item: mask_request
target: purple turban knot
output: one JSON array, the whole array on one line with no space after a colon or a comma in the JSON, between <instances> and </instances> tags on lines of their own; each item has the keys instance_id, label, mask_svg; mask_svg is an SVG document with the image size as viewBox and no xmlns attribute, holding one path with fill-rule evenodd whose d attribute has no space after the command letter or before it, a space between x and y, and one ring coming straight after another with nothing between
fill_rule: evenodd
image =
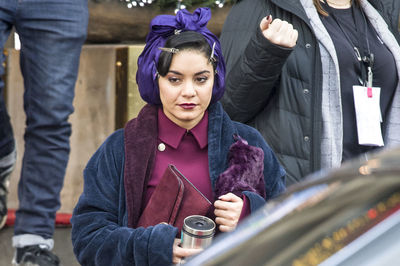
<instances>
[{"instance_id":1,"label":"purple turban knot","mask_svg":"<svg viewBox=\"0 0 400 266\"><path fill-rule=\"evenodd\" d=\"M208 42L211 48L215 42L215 49L214 56L217 60L216 74L212 93L211 104L217 101L223 96L225 85L224 79L225 73L225 65L219 41L217 37L208 30L206 26L211 17L211 12L209 8L197 8L192 14L185 9L178 11L177 16L169 15L160 15L155 17L150 24L150 31L146 39L146 44L143 51L138 59L138 68L136 78L140 94L143 100L151 104L157 105L161 104L157 79L157 64L161 51L158 47L164 47L166 41L168 37L174 34L176 30L185 31L194 31L202 34Z\"/></svg>"}]
</instances>

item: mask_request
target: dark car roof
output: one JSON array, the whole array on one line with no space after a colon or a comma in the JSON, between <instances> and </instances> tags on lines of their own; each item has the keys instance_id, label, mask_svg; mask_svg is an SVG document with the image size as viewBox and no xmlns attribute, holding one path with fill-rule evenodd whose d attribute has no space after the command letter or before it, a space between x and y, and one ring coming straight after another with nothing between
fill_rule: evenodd
<instances>
[{"instance_id":1,"label":"dark car roof","mask_svg":"<svg viewBox=\"0 0 400 266\"><path fill-rule=\"evenodd\" d=\"M353 265L345 263L358 257L362 260L368 254L375 256L373 252L367 252L368 248L374 248L374 242L378 243L378 238L383 243L390 242L390 236L400 236L400 149L394 149L360 158L344 164L338 169L327 171L322 171L307 178L305 182L293 186L284 194L275 200L271 201L240 224L234 232L218 236L212 245L197 256L188 261L186 265L317 265L324 262L328 265ZM373 229L382 231L374 238L368 238L368 234L372 234ZM358 248L350 250L352 243L356 243ZM389 225L382 229L387 221L392 221ZM400 244L397 251L400 255ZM386 239L382 240L386 233Z\"/></svg>"}]
</instances>

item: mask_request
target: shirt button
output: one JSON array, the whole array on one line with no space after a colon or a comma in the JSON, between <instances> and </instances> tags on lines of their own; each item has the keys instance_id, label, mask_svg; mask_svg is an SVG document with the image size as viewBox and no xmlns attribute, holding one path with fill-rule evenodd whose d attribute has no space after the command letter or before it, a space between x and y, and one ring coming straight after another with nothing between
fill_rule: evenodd
<instances>
[{"instance_id":1,"label":"shirt button","mask_svg":"<svg viewBox=\"0 0 400 266\"><path fill-rule=\"evenodd\" d=\"M310 139L309 136L304 136L304 141L309 142Z\"/></svg>"},{"instance_id":2,"label":"shirt button","mask_svg":"<svg viewBox=\"0 0 400 266\"><path fill-rule=\"evenodd\" d=\"M158 150L162 152L163 151L167 148L166 147L164 143L160 143L158 146Z\"/></svg>"},{"instance_id":3,"label":"shirt button","mask_svg":"<svg viewBox=\"0 0 400 266\"><path fill-rule=\"evenodd\" d=\"M304 89L303 92L304 94L308 94L309 92L309 90L308 89Z\"/></svg>"},{"instance_id":4,"label":"shirt button","mask_svg":"<svg viewBox=\"0 0 400 266\"><path fill-rule=\"evenodd\" d=\"M308 49L311 48L311 44L309 43L308 43L304 46Z\"/></svg>"}]
</instances>

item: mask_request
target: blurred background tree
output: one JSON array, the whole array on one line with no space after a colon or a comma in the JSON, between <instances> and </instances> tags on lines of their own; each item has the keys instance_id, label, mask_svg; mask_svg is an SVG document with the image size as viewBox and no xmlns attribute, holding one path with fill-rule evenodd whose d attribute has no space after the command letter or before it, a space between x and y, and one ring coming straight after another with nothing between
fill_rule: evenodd
<instances>
[{"instance_id":1,"label":"blurred background tree","mask_svg":"<svg viewBox=\"0 0 400 266\"><path fill-rule=\"evenodd\" d=\"M147 5L152 5L156 6L162 10L165 9L175 8L175 11L185 8L197 7L200 6L214 8L219 7L217 8L221 8L227 3L231 3L235 1L231 0L177 0L118 0L129 8L138 7L143 7Z\"/></svg>"},{"instance_id":2,"label":"blurred background tree","mask_svg":"<svg viewBox=\"0 0 400 266\"><path fill-rule=\"evenodd\" d=\"M180 9L187 9L192 12L196 7L210 7L212 12L212 17L208 24L208 28L215 34L219 36L225 19L232 5L236 0L143 0L89 0L89 11L90 13L89 22L87 43L134 43L143 43L148 32L149 26L151 19L160 14L174 14Z\"/></svg>"}]
</instances>

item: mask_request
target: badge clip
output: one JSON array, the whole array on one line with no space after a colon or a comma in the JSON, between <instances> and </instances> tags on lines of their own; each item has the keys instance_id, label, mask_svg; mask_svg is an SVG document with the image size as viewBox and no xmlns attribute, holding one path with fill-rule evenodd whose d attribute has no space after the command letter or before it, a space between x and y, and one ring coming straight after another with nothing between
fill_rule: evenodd
<instances>
[{"instance_id":1,"label":"badge clip","mask_svg":"<svg viewBox=\"0 0 400 266\"><path fill-rule=\"evenodd\" d=\"M372 88L373 87L367 87L367 94L368 98L372 98L373 97Z\"/></svg>"}]
</instances>

